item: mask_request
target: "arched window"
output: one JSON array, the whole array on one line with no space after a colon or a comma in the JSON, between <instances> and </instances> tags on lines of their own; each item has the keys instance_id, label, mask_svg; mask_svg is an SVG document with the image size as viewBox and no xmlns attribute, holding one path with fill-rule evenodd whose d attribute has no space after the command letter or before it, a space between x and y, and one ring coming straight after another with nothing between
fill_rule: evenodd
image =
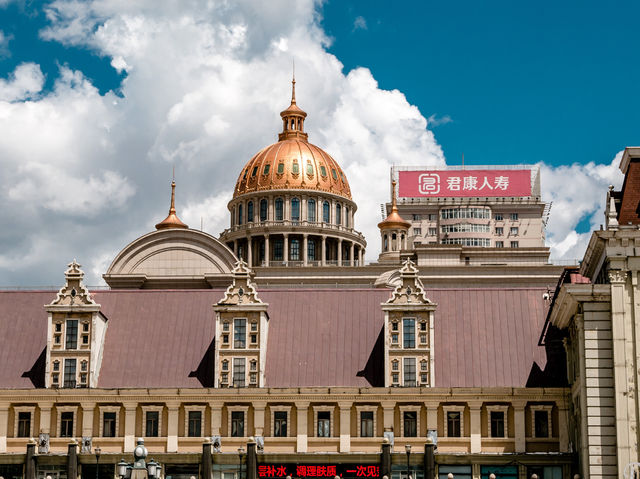
<instances>
[{"instance_id":1,"label":"arched window","mask_svg":"<svg viewBox=\"0 0 640 479\"><path fill-rule=\"evenodd\" d=\"M294 221L300 221L300 200L297 198L293 198L291 201L291 220Z\"/></svg>"},{"instance_id":2,"label":"arched window","mask_svg":"<svg viewBox=\"0 0 640 479\"><path fill-rule=\"evenodd\" d=\"M345 225L348 229L350 226L350 214L349 216L350 211L349 207L345 207Z\"/></svg>"},{"instance_id":3,"label":"arched window","mask_svg":"<svg viewBox=\"0 0 640 479\"><path fill-rule=\"evenodd\" d=\"M341 225L342 221L342 208L340 204L337 204L336 207L336 223L337 225Z\"/></svg>"},{"instance_id":4,"label":"arched window","mask_svg":"<svg viewBox=\"0 0 640 479\"><path fill-rule=\"evenodd\" d=\"M329 202L325 201L323 204L323 222L328 223L330 222L330 207Z\"/></svg>"},{"instance_id":5,"label":"arched window","mask_svg":"<svg viewBox=\"0 0 640 479\"><path fill-rule=\"evenodd\" d=\"M290 254L289 259L292 261L300 261L300 243L299 239L293 238L292 237L290 244Z\"/></svg>"},{"instance_id":6,"label":"arched window","mask_svg":"<svg viewBox=\"0 0 640 479\"><path fill-rule=\"evenodd\" d=\"M307 165L306 170L307 175L312 176L313 176L314 171L313 170L313 166L310 161L307 161Z\"/></svg>"},{"instance_id":7,"label":"arched window","mask_svg":"<svg viewBox=\"0 0 640 479\"><path fill-rule=\"evenodd\" d=\"M260 221L263 222L267 220L268 203L266 199L262 199L261 201L260 199Z\"/></svg>"},{"instance_id":8,"label":"arched window","mask_svg":"<svg viewBox=\"0 0 640 479\"><path fill-rule=\"evenodd\" d=\"M292 173L294 174L298 174L299 172L299 165L297 161L298 160L293 160L292 167Z\"/></svg>"},{"instance_id":9,"label":"arched window","mask_svg":"<svg viewBox=\"0 0 640 479\"><path fill-rule=\"evenodd\" d=\"M244 205L240 204L238 206L238 220L237 224L240 225L244 224L243 223L243 206Z\"/></svg>"},{"instance_id":10,"label":"arched window","mask_svg":"<svg viewBox=\"0 0 640 479\"><path fill-rule=\"evenodd\" d=\"M224 371L228 371L229 365L229 361L225 359L225 360L222 361L222 370Z\"/></svg>"},{"instance_id":11,"label":"arched window","mask_svg":"<svg viewBox=\"0 0 640 479\"><path fill-rule=\"evenodd\" d=\"M282 221L283 219L283 199L278 197L275 201L275 220L278 221Z\"/></svg>"},{"instance_id":12,"label":"arched window","mask_svg":"<svg viewBox=\"0 0 640 479\"><path fill-rule=\"evenodd\" d=\"M311 199L307 200L307 220L310 222L316 222L316 204L315 200Z\"/></svg>"},{"instance_id":13,"label":"arched window","mask_svg":"<svg viewBox=\"0 0 640 479\"><path fill-rule=\"evenodd\" d=\"M388 237L385 233L384 238L384 251L388 251Z\"/></svg>"},{"instance_id":14,"label":"arched window","mask_svg":"<svg viewBox=\"0 0 640 479\"><path fill-rule=\"evenodd\" d=\"M253 201L249 201L247 205L247 222L253 222L254 220L254 206Z\"/></svg>"}]
</instances>

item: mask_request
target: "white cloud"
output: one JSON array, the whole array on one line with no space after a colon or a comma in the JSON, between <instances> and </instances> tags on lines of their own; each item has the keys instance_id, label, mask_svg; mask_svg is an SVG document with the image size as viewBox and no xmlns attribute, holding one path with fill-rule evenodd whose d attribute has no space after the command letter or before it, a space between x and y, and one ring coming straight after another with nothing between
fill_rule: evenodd
<instances>
[{"instance_id":1,"label":"white cloud","mask_svg":"<svg viewBox=\"0 0 640 479\"><path fill-rule=\"evenodd\" d=\"M353 26L353 30L367 30L367 23L365 18L361 16L357 16L354 21Z\"/></svg>"},{"instance_id":2,"label":"white cloud","mask_svg":"<svg viewBox=\"0 0 640 479\"><path fill-rule=\"evenodd\" d=\"M13 35L6 35L1 29L0 32L0 58L6 57L10 56L10 51L8 46L10 41L13 39Z\"/></svg>"},{"instance_id":3,"label":"white cloud","mask_svg":"<svg viewBox=\"0 0 640 479\"><path fill-rule=\"evenodd\" d=\"M8 80L0 79L0 102L10 102L23 100L32 98L40 92L44 84L44 76L39 66L34 63L23 63L18 65Z\"/></svg>"},{"instance_id":4,"label":"white cloud","mask_svg":"<svg viewBox=\"0 0 640 479\"><path fill-rule=\"evenodd\" d=\"M578 163L554 167L541 163L541 183L543 200L553 203L547 229L547 242L551 249L552 258L581 259L591 236L590 232L576 233L576 228L582 220L587 219L592 230L599 228L599 224L604 224L604 213L607 187L612 184L617 190L621 187L623 176L619 168L622 152L619 152L609 164L596 164L592 162L583 165Z\"/></svg>"},{"instance_id":5,"label":"white cloud","mask_svg":"<svg viewBox=\"0 0 640 479\"><path fill-rule=\"evenodd\" d=\"M85 264L89 284L97 284L116 252L166 217L172 166L176 166L178 215L192 227L199 228L202 217L205 231L217 236L230 222L226 205L242 166L260 149L276 140L281 123L278 113L288 105L292 59L295 60L298 104L308 112L306 127L310 141L326 150L345 168L357 206L356 227L365 233L368 242L367 259L376 259L379 246L379 204L389 200L389 169L392 164L444 165L444 156L428 126L429 121L398 90L382 91L369 70L361 67L344 75L342 63L327 51L328 39L320 28L314 0L291 2L286 0L217 2L202 0L171 2L111 0L90 1L56 0L46 6L50 26L40 34L47 40L90 49L109 60L114 68L127 73L118 96L111 92L103 95L81 73L62 66L51 92L41 92L44 78L37 65L26 63L0 84L4 102L0 102L0 203L0 223L10 226L0 230L0 284L60 284L65 265L74 257ZM592 164L592 171L545 170L548 174L576 175L578 171L586 178L578 193L603 186L596 173L601 168ZM550 224L550 240L560 252L573 227ZM555 183L543 177L543 186L554 194ZM593 200L583 214L592 214L599 206ZM580 220L573 217L563 220L569 225ZM553 201L572 201L567 195Z\"/></svg>"}]
</instances>

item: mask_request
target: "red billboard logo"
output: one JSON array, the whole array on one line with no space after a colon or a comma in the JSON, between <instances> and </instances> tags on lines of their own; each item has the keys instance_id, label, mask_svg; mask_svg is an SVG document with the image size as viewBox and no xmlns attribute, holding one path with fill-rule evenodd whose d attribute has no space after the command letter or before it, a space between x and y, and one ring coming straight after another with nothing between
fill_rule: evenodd
<instances>
[{"instance_id":1,"label":"red billboard logo","mask_svg":"<svg viewBox=\"0 0 640 479\"><path fill-rule=\"evenodd\" d=\"M444 170L442 171L399 171L399 197L459 197L482 196L491 197L510 196L525 197L531 195L531 170Z\"/></svg>"}]
</instances>

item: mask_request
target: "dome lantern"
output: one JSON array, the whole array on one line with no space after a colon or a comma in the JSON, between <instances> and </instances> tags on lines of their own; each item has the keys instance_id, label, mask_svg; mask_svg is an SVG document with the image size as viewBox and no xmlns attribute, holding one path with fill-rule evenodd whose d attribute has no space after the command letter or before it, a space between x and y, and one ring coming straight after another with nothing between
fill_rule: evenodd
<instances>
[{"instance_id":1,"label":"dome lantern","mask_svg":"<svg viewBox=\"0 0 640 479\"><path fill-rule=\"evenodd\" d=\"M279 142L287 139L298 138L307 141L308 137L307 133L304 132L304 121L307 115L308 114L298 107L296 103L295 92L295 76L292 77L292 97L290 106L279 114L283 120L283 131L278 136Z\"/></svg>"}]
</instances>

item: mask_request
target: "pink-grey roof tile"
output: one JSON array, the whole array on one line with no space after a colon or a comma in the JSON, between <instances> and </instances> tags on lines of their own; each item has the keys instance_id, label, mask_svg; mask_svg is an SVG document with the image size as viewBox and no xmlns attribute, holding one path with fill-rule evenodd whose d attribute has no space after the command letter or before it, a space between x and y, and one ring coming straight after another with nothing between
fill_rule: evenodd
<instances>
[{"instance_id":1,"label":"pink-grey roof tile","mask_svg":"<svg viewBox=\"0 0 640 479\"><path fill-rule=\"evenodd\" d=\"M383 365L381 335L384 317L379 304L388 299L390 291L381 289L285 289L260 291L260 297L269 304L269 334L265 378L268 387L339 386L366 386L383 384ZM103 362L99 378L99 387L203 387L203 377L212 377L214 333L215 329L212 305L222 297L222 290L114 290L94 292L94 297L108 320ZM436 386L455 387L525 386L534 361L542 368L546 365L544 348L538 346L538 339L544 323L543 288L473 289L428 289L427 296L438 304L435 319L435 343L434 347ZM28 377L40 375L46 341L47 316L43 306L56 297L54 292L0 291L0 388L26 388L38 386Z\"/></svg>"}]
</instances>

